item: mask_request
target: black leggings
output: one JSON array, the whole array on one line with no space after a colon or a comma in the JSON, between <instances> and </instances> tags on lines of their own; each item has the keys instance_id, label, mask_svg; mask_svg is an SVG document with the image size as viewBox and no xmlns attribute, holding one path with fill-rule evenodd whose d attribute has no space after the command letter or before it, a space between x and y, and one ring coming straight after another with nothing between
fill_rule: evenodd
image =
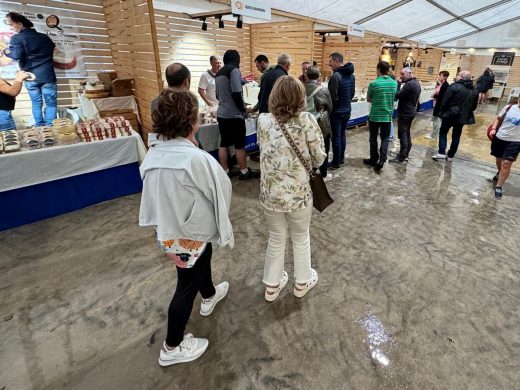
<instances>
[{"instance_id":1,"label":"black leggings","mask_svg":"<svg viewBox=\"0 0 520 390\"><path fill-rule=\"evenodd\" d=\"M216 293L211 276L211 266L212 248L211 243L208 243L203 253L192 268L181 268L177 267L178 280L176 290L169 307L168 316L168 328L166 342L169 347L176 347L182 342L186 325L190 317L196 295L199 291L204 299L211 298Z\"/></svg>"}]
</instances>

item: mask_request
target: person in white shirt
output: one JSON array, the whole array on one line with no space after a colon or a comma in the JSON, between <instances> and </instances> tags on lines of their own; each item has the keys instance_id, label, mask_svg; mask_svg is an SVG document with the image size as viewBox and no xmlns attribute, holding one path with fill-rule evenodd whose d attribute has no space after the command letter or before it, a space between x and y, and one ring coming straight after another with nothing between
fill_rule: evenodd
<instances>
[{"instance_id":1,"label":"person in white shirt","mask_svg":"<svg viewBox=\"0 0 520 390\"><path fill-rule=\"evenodd\" d=\"M218 104L218 101L216 97L215 78L216 74L221 68L222 63L220 58L216 56L211 56L210 59L211 68L206 71L201 75L198 88L198 92L202 99L203 99L207 106L213 106Z\"/></svg>"},{"instance_id":2,"label":"person in white shirt","mask_svg":"<svg viewBox=\"0 0 520 390\"><path fill-rule=\"evenodd\" d=\"M518 104L508 105L502 110L492 125L492 129L490 133L493 137L491 145L491 155L496 156L496 164L498 171L493 180L496 183L495 188L495 198L502 198L502 186L508 177L513 163L517 158L520 153L520 99ZM502 119L502 125L498 125Z\"/></svg>"},{"instance_id":3,"label":"person in white shirt","mask_svg":"<svg viewBox=\"0 0 520 390\"><path fill-rule=\"evenodd\" d=\"M232 189L230 180L218 162L208 153L198 148L195 135L198 130L198 102L196 96L188 91L175 88L167 88L161 92L157 106L152 113L156 138L150 141L148 153L140 168L143 185L139 219L139 225L155 227L159 248L175 263L177 270L177 287L169 307L167 337L160 352L159 365L164 366L192 361L201 356L208 347L208 339L196 338L190 333L183 333L190 317L196 295L200 292L202 299L200 311L201 316L210 316L217 303L227 295L229 283L223 282L214 287L211 274L212 243L233 247L234 239L229 213Z\"/></svg>"}]
</instances>

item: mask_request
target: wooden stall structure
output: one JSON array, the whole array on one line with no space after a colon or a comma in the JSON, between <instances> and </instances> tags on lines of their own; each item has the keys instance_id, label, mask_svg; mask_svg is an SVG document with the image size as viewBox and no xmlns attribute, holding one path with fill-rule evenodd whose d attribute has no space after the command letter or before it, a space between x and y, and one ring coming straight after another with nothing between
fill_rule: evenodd
<instances>
[{"instance_id":1,"label":"wooden stall structure","mask_svg":"<svg viewBox=\"0 0 520 390\"><path fill-rule=\"evenodd\" d=\"M103 0L69 0L65 2L53 0L21 0L18 4L30 6L41 10L42 15L60 14L60 23L65 25L70 24L77 26L81 45L81 52L85 65L87 77L95 78L97 73L101 71L111 71L115 70L110 43L108 30L103 7ZM58 107L79 106L77 95L78 83L86 77L58 77ZM32 116L30 99L27 90L23 88L21 94L17 97L16 108L13 115L19 127L30 125Z\"/></svg>"},{"instance_id":2,"label":"wooden stall structure","mask_svg":"<svg viewBox=\"0 0 520 390\"><path fill-rule=\"evenodd\" d=\"M151 108L151 101L162 91L162 82L153 4L151 0L102 0L104 12L108 29L109 39L115 69L120 77L133 78L135 82L134 87L134 95L138 103L143 131L146 141L146 134L152 131Z\"/></svg>"}]
</instances>

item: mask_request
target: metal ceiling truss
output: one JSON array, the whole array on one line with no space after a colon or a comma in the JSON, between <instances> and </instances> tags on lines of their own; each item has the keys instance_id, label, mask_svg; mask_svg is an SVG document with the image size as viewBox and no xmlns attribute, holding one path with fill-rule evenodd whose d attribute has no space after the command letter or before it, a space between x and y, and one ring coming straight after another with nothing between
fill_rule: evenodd
<instances>
[{"instance_id":1,"label":"metal ceiling truss","mask_svg":"<svg viewBox=\"0 0 520 390\"><path fill-rule=\"evenodd\" d=\"M520 19L520 16L518 16L513 18L502 21L486 27L482 28L478 31L475 31L460 35L434 44L436 46L441 45L445 43L457 40L461 38L465 37L484 31L497 27L504 25L508 23L513 22Z\"/></svg>"},{"instance_id":2,"label":"metal ceiling truss","mask_svg":"<svg viewBox=\"0 0 520 390\"><path fill-rule=\"evenodd\" d=\"M504 4L511 2L513 0L502 0L489 5L488 5L468 13L453 18L441 23L427 28L407 35L402 38L406 39L410 39L411 37L421 35L428 32L438 29L454 22L458 20L467 18L489 10Z\"/></svg>"},{"instance_id":3,"label":"metal ceiling truss","mask_svg":"<svg viewBox=\"0 0 520 390\"><path fill-rule=\"evenodd\" d=\"M412 1L413 0L401 0L401 1L383 9L366 17L355 22L355 24L361 24L378 17L386 13L402 6Z\"/></svg>"}]
</instances>

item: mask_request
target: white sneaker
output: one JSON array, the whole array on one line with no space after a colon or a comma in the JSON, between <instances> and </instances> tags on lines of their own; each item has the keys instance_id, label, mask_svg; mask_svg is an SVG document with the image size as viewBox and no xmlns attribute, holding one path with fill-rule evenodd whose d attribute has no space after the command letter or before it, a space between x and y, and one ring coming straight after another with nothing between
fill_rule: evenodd
<instances>
[{"instance_id":1,"label":"white sneaker","mask_svg":"<svg viewBox=\"0 0 520 390\"><path fill-rule=\"evenodd\" d=\"M215 287L216 293L212 298L206 299L202 299L200 313L200 315L205 316L209 316L213 311L217 303L224 298L227 294L229 287L229 283L226 281L221 283Z\"/></svg>"},{"instance_id":2,"label":"white sneaker","mask_svg":"<svg viewBox=\"0 0 520 390\"><path fill-rule=\"evenodd\" d=\"M323 178L324 182L330 182L332 180L333 176L332 174L328 173L326 177Z\"/></svg>"},{"instance_id":3,"label":"white sneaker","mask_svg":"<svg viewBox=\"0 0 520 390\"><path fill-rule=\"evenodd\" d=\"M163 346L160 352L160 356L158 361L161 366L167 366L180 363L190 362L200 357L206 350L209 344L208 340L203 338L194 338L192 334L188 332L184 337L183 341L175 348L169 351L165 348L167 343L163 342Z\"/></svg>"},{"instance_id":4,"label":"white sneaker","mask_svg":"<svg viewBox=\"0 0 520 390\"><path fill-rule=\"evenodd\" d=\"M278 297L281 291L286 285L288 281L288 275L286 271L283 271L282 278L282 279L277 287L275 287L267 286L266 288L264 297L266 301L271 302L275 301Z\"/></svg>"},{"instance_id":5,"label":"white sneaker","mask_svg":"<svg viewBox=\"0 0 520 390\"><path fill-rule=\"evenodd\" d=\"M446 156L446 160L449 162L452 162L453 160L453 158L447 157Z\"/></svg>"},{"instance_id":6,"label":"white sneaker","mask_svg":"<svg viewBox=\"0 0 520 390\"><path fill-rule=\"evenodd\" d=\"M296 297L301 298L305 296L313 287L315 287L318 281L318 274L315 270L311 268L311 279L305 284L301 284L297 283L294 288L293 292ZM295 287L299 287L298 289Z\"/></svg>"},{"instance_id":7,"label":"white sneaker","mask_svg":"<svg viewBox=\"0 0 520 390\"><path fill-rule=\"evenodd\" d=\"M435 160L444 160L446 159L446 155L441 154L437 153L434 155L432 155L432 159Z\"/></svg>"}]
</instances>

